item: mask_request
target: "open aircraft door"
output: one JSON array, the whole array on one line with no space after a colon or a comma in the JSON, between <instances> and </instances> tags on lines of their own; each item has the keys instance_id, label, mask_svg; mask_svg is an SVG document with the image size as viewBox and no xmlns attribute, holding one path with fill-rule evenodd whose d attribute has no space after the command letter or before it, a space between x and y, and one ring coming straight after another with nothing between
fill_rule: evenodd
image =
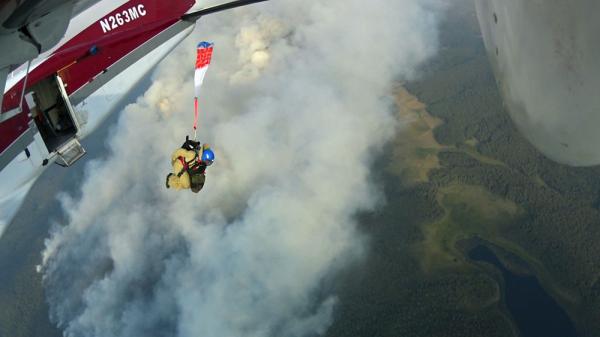
<instances>
[{"instance_id":1,"label":"open aircraft door","mask_svg":"<svg viewBox=\"0 0 600 337\"><path fill-rule=\"evenodd\" d=\"M58 158L57 157L56 163L61 166L66 167L70 166L87 153L79 141L77 135L81 129L81 125L83 121L78 120L79 115L75 113L65 89L64 84L60 76L55 76L59 90L64 101L66 109L76 129L76 133L74 137L65 143L59 148L56 150Z\"/></svg>"},{"instance_id":2,"label":"open aircraft door","mask_svg":"<svg viewBox=\"0 0 600 337\"><path fill-rule=\"evenodd\" d=\"M66 167L71 165L83 156L86 152L79 141L78 134L81 129L82 121L74 110L67 94L62 79L57 75L52 75L31 87L25 98L33 119L50 156L56 156L56 164Z\"/></svg>"}]
</instances>

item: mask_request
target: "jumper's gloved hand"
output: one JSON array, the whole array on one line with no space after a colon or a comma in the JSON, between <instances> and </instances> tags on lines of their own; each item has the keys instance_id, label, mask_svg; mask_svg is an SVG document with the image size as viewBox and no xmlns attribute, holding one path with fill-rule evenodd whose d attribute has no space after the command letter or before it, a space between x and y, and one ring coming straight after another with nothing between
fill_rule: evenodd
<instances>
[{"instance_id":1,"label":"jumper's gloved hand","mask_svg":"<svg viewBox=\"0 0 600 337\"><path fill-rule=\"evenodd\" d=\"M200 142L198 141L194 141L189 139L189 136L186 136L186 140L181 147L183 149L190 150L199 149L200 147Z\"/></svg>"}]
</instances>

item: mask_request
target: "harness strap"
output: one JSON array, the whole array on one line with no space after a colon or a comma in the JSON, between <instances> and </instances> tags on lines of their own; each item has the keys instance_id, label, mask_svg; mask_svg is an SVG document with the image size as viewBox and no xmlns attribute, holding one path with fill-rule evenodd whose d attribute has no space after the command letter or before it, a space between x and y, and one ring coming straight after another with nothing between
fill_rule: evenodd
<instances>
[{"instance_id":1,"label":"harness strap","mask_svg":"<svg viewBox=\"0 0 600 337\"><path fill-rule=\"evenodd\" d=\"M179 155L178 159L181 163L183 167L177 175L179 178L185 172L196 167L200 165L201 161L197 151L195 151L195 155L193 159L189 162L186 162L184 157Z\"/></svg>"},{"instance_id":2,"label":"harness strap","mask_svg":"<svg viewBox=\"0 0 600 337\"><path fill-rule=\"evenodd\" d=\"M177 175L179 177L181 177L182 174L187 171L189 167L187 162L186 162L184 157L180 156L178 158L182 164L183 167Z\"/></svg>"}]
</instances>

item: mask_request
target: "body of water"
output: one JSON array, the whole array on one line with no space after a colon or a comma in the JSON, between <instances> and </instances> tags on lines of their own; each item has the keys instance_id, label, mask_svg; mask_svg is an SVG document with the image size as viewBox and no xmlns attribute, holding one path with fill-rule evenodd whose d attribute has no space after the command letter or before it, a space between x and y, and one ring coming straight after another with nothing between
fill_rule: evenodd
<instances>
[{"instance_id":1,"label":"body of water","mask_svg":"<svg viewBox=\"0 0 600 337\"><path fill-rule=\"evenodd\" d=\"M578 337L574 325L563 309L543 288L535 276L519 275L512 272L505 267L496 256L491 249L483 245L479 245L469 251L468 257L475 261L484 261L492 264L501 271L504 281L504 300L519 330L522 337Z\"/></svg>"}]
</instances>

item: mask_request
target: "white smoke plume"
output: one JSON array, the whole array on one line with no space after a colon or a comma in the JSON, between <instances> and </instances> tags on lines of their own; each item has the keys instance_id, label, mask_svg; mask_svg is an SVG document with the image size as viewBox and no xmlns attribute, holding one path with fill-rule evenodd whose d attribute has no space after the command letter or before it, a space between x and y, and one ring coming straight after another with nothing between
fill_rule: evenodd
<instances>
[{"instance_id":1,"label":"white smoke plume","mask_svg":"<svg viewBox=\"0 0 600 337\"><path fill-rule=\"evenodd\" d=\"M47 241L41 268L53 320L70 336L304 336L324 333L331 322L336 294L323 294L320 285L363 252L365 245L355 228L355 213L372 208L381 199L369 177L370 162L398 127L389 98L394 80L413 77L416 68L436 50L435 4L426 0L344 0L274 1L204 19L188 40L160 65L146 94L125 109L109 141L111 157L89 164L80 200L63 199L69 222L56 227ZM191 130L195 42L203 40L215 41L215 54L203 86L199 136L213 146L217 162L209 168L205 187L199 194L167 190L163 182L170 169L169 156Z\"/></svg>"}]
</instances>

